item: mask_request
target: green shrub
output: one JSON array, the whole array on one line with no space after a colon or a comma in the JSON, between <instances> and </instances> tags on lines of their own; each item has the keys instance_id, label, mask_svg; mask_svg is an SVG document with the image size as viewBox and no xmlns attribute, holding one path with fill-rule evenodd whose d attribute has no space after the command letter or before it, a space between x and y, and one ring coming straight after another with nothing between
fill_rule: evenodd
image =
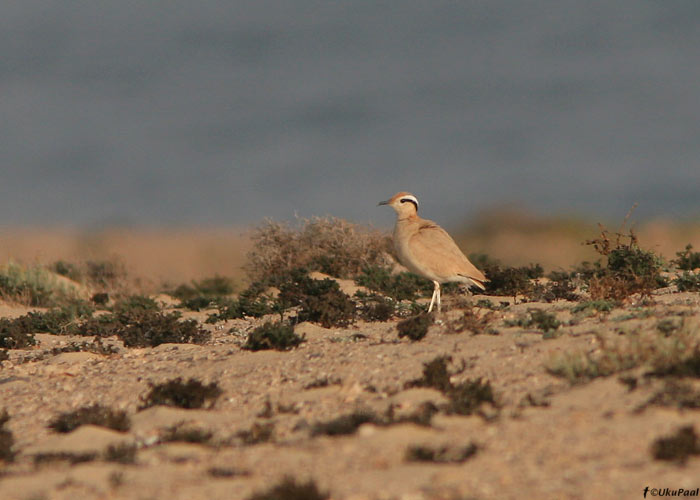
<instances>
[{"instance_id":1,"label":"green shrub","mask_svg":"<svg viewBox=\"0 0 700 500\"><path fill-rule=\"evenodd\" d=\"M64 433L68 433L83 425L94 425L109 428L117 431L124 432L129 431L131 424L130 419L124 411L116 411L98 404L88 405L73 411L62 413L51 421L48 427L57 432Z\"/></svg>"},{"instance_id":2,"label":"green shrub","mask_svg":"<svg viewBox=\"0 0 700 500\"><path fill-rule=\"evenodd\" d=\"M200 327L195 319L180 320L181 315L178 311L167 313L146 309L139 310L131 307L120 314L107 314L90 318L78 326L76 333L89 336L107 337L115 335L121 339L126 347L154 347L164 343L188 343L201 344L206 342L211 338L211 334Z\"/></svg>"},{"instance_id":3,"label":"green shrub","mask_svg":"<svg viewBox=\"0 0 700 500\"><path fill-rule=\"evenodd\" d=\"M179 377L159 384L150 384L151 388L150 392L142 399L143 403L140 409L144 409L152 406L161 405L190 409L207 408L211 408L222 393L217 383L204 384L198 380L191 378L185 382Z\"/></svg>"},{"instance_id":4,"label":"green shrub","mask_svg":"<svg viewBox=\"0 0 700 500\"><path fill-rule=\"evenodd\" d=\"M117 315L134 317L146 311L156 311L160 310L160 307L156 301L149 297L141 295L129 295L120 299L113 305L112 310Z\"/></svg>"},{"instance_id":5,"label":"green shrub","mask_svg":"<svg viewBox=\"0 0 700 500\"><path fill-rule=\"evenodd\" d=\"M676 433L669 436L658 438L652 444L651 449L651 453L654 458L658 460L672 461L683 465L691 455L700 455L700 443L692 425L677 429Z\"/></svg>"},{"instance_id":6,"label":"green shrub","mask_svg":"<svg viewBox=\"0 0 700 500\"><path fill-rule=\"evenodd\" d=\"M291 349L300 345L305 339L297 335L292 326L286 323L278 322L274 323L270 322L266 323L252 331L249 335L243 349L254 351L269 349L273 349L282 351Z\"/></svg>"},{"instance_id":7,"label":"green shrub","mask_svg":"<svg viewBox=\"0 0 700 500\"><path fill-rule=\"evenodd\" d=\"M535 290L532 280L542 277L544 273L542 267L538 264L531 264L530 266L518 267L502 267L498 264L491 264L484 268L484 272L489 280L486 284L486 289L484 293L488 295L513 296L520 295L529 295Z\"/></svg>"},{"instance_id":8,"label":"green shrub","mask_svg":"<svg viewBox=\"0 0 700 500\"><path fill-rule=\"evenodd\" d=\"M452 413L462 415L470 415L476 412L483 403L487 402L496 405L494 395L489 381L484 381L480 378L476 379L470 379L452 386L445 394L449 399L448 413Z\"/></svg>"},{"instance_id":9,"label":"green shrub","mask_svg":"<svg viewBox=\"0 0 700 500\"><path fill-rule=\"evenodd\" d=\"M102 455L102 457L105 461L122 464L135 464L136 460L137 450L138 448L136 444L128 443L121 443L123 444L109 445Z\"/></svg>"},{"instance_id":10,"label":"green shrub","mask_svg":"<svg viewBox=\"0 0 700 500\"><path fill-rule=\"evenodd\" d=\"M545 332L553 331L559 328L561 324L556 318L556 316L541 309L533 308L528 309L527 315L516 320L507 322L508 326L519 326L525 328L530 328L534 327L538 330Z\"/></svg>"},{"instance_id":11,"label":"green shrub","mask_svg":"<svg viewBox=\"0 0 700 500\"><path fill-rule=\"evenodd\" d=\"M682 275L678 276L673 282L677 287L680 292L684 292L688 291L695 292L700 291L700 275L692 272L684 271Z\"/></svg>"},{"instance_id":12,"label":"green shrub","mask_svg":"<svg viewBox=\"0 0 700 500\"><path fill-rule=\"evenodd\" d=\"M293 478L286 476L282 481L268 490L263 492L257 492L250 496L247 500L328 500L330 495L318 489L314 481L310 480L304 483L297 483Z\"/></svg>"},{"instance_id":13,"label":"green shrub","mask_svg":"<svg viewBox=\"0 0 700 500\"><path fill-rule=\"evenodd\" d=\"M206 322L211 323L232 319L237 319L245 317L261 317L273 313L280 313L284 310L284 306L270 296L266 294L267 287L261 282L257 282L252 284L239 295L238 299L228 298L218 298L214 302L219 312L210 314Z\"/></svg>"},{"instance_id":14,"label":"green shrub","mask_svg":"<svg viewBox=\"0 0 700 500\"><path fill-rule=\"evenodd\" d=\"M656 406L669 407L681 409L685 408L692 409L700 409L700 391L694 389L692 385L686 382L681 382L674 380L670 380L665 382L664 386L651 397L640 409L651 405Z\"/></svg>"},{"instance_id":15,"label":"green shrub","mask_svg":"<svg viewBox=\"0 0 700 500\"><path fill-rule=\"evenodd\" d=\"M11 320L7 319L0 319L0 336L2 336L2 332L14 332L15 335L39 333L50 333L58 335L63 334L72 334L77 333L78 329L77 321L83 319L90 317L95 309L86 301L73 301L59 308L52 309L45 312L35 312L31 311L24 315Z\"/></svg>"},{"instance_id":16,"label":"green shrub","mask_svg":"<svg viewBox=\"0 0 700 500\"><path fill-rule=\"evenodd\" d=\"M436 447L430 446L420 445L408 446L406 453L406 460L410 462L454 463L462 463L476 454L478 447L472 443L466 446L449 446L445 445Z\"/></svg>"},{"instance_id":17,"label":"green shrub","mask_svg":"<svg viewBox=\"0 0 700 500\"><path fill-rule=\"evenodd\" d=\"M436 389L442 392L450 391L452 385L450 378L453 374L449 372L447 364L453 359L449 356L439 356L423 365L423 377L407 383L407 388L414 387L427 387Z\"/></svg>"},{"instance_id":18,"label":"green shrub","mask_svg":"<svg viewBox=\"0 0 700 500\"><path fill-rule=\"evenodd\" d=\"M489 381L482 381L482 379L469 379L456 385L452 383L451 377L465 369L464 364L458 372L450 373L447 367L452 358L448 356L439 356L424 365L422 378L408 382L405 387L429 387L439 390L449 399L449 403L441 409L453 414L470 415L476 412L483 403L497 404Z\"/></svg>"},{"instance_id":19,"label":"green shrub","mask_svg":"<svg viewBox=\"0 0 700 500\"><path fill-rule=\"evenodd\" d=\"M349 414L340 416L327 422L317 423L312 427L311 434L313 436L323 435L334 436L354 434L361 425L368 423L379 425L382 423L382 419L372 411L363 410L359 410Z\"/></svg>"},{"instance_id":20,"label":"green shrub","mask_svg":"<svg viewBox=\"0 0 700 500\"><path fill-rule=\"evenodd\" d=\"M331 279L315 280L307 276L304 270L298 269L291 274L289 279L280 285L280 292L278 300L282 308L300 307L296 321L308 321L317 323L326 328L346 326L353 321L355 312L355 304L346 294L341 291L337 282Z\"/></svg>"},{"instance_id":21,"label":"green shrub","mask_svg":"<svg viewBox=\"0 0 700 500\"><path fill-rule=\"evenodd\" d=\"M607 264L605 268L589 279L589 291L593 300L599 299L621 301L633 294L637 293L648 295L656 288L667 286L667 280L660 275L663 264L663 259L651 251L640 249L635 233L630 230L628 234L617 233L614 242L606 229L601 228L601 237L584 242L594 247L598 253L607 258Z\"/></svg>"},{"instance_id":22,"label":"green shrub","mask_svg":"<svg viewBox=\"0 0 700 500\"><path fill-rule=\"evenodd\" d=\"M671 261L678 269L686 271L692 271L700 267L700 252L692 252L693 246L690 244L688 244L683 251L676 253L677 258Z\"/></svg>"},{"instance_id":23,"label":"green shrub","mask_svg":"<svg viewBox=\"0 0 700 500\"><path fill-rule=\"evenodd\" d=\"M550 281L547 283L535 283L529 298L536 301L552 302L556 300L576 301L580 298L576 291L577 287L574 283L575 278L571 277L567 272L552 272L549 276Z\"/></svg>"},{"instance_id":24,"label":"green shrub","mask_svg":"<svg viewBox=\"0 0 700 500\"><path fill-rule=\"evenodd\" d=\"M575 313L586 312L591 310L599 312L611 312L615 307L615 302L610 300L596 300L594 301L588 301L582 302L578 304L571 309L571 312L575 314Z\"/></svg>"},{"instance_id":25,"label":"green shrub","mask_svg":"<svg viewBox=\"0 0 700 500\"><path fill-rule=\"evenodd\" d=\"M359 285L392 298L398 301L405 300L414 300L420 297L432 295L434 285L428 280L408 272L404 272L393 274L387 267L373 266L364 267L360 275L356 277L355 282Z\"/></svg>"},{"instance_id":26,"label":"green shrub","mask_svg":"<svg viewBox=\"0 0 700 500\"><path fill-rule=\"evenodd\" d=\"M23 325L14 320L10 320L6 318L0 318L0 348L9 349L21 349L37 344L33 333L28 333Z\"/></svg>"},{"instance_id":27,"label":"green shrub","mask_svg":"<svg viewBox=\"0 0 700 500\"><path fill-rule=\"evenodd\" d=\"M213 302L217 302L217 300L228 296L235 292L235 282L230 278L217 275L210 278L206 278L200 281L193 281L191 285L185 284L178 286L174 291L167 292L172 296L181 300L181 307L185 307L192 310L198 310L206 308Z\"/></svg>"},{"instance_id":28,"label":"green shrub","mask_svg":"<svg viewBox=\"0 0 700 500\"><path fill-rule=\"evenodd\" d=\"M392 318L395 312L396 308L395 302L388 298L375 294L367 294L360 292L356 292L355 298L359 304L359 315L363 320L372 322L377 321L384 322Z\"/></svg>"},{"instance_id":29,"label":"green shrub","mask_svg":"<svg viewBox=\"0 0 700 500\"><path fill-rule=\"evenodd\" d=\"M6 425L10 417L5 409L0 415L0 461L9 462L13 461L16 454L13 450L14 440L13 433L4 427Z\"/></svg>"},{"instance_id":30,"label":"green shrub","mask_svg":"<svg viewBox=\"0 0 700 500\"><path fill-rule=\"evenodd\" d=\"M427 313L422 313L401 321L397 324L398 334L399 338L407 337L413 341L419 341L425 337L429 328L433 323L433 316Z\"/></svg>"},{"instance_id":31,"label":"green shrub","mask_svg":"<svg viewBox=\"0 0 700 500\"><path fill-rule=\"evenodd\" d=\"M202 344L210 340L211 334L200 327L195 319L180 320L181 316L180 312L165 313L150 311L139 316L138 320L127 324L116 333L127 347L154 347L164 343L185 343Z\"/></svg>"},{"instance_id":32,"label":"green shrub","mask_svg":"<svg viewBox=\"0 0 700 500\"><path fill-rule=\"evenodd\" d=\"M160 434L159 438L160 442L180 442L204 444L208 444L211 440L213 436L213 432L183 423L181 423L165 428Z\"/></svg>"}]
</instances>

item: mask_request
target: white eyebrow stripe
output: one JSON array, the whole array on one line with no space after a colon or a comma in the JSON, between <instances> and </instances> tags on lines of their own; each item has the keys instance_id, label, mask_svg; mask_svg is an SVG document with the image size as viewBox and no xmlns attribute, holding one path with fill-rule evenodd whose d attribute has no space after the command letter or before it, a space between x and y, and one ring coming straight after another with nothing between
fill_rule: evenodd
<instances>
[{"instance_id":1,"label":"white eyebrow stripe","mask_svg":"<svg viewBox=\"0 0 700 500\"><path fill-rule=\"evenodd\" d=\"M416 207L418 207L418 202L417 198L411 195L405 195L407 196L403 196L400 200L402 202L409 201L415 203Z\"/></svg>"}]
</instances>

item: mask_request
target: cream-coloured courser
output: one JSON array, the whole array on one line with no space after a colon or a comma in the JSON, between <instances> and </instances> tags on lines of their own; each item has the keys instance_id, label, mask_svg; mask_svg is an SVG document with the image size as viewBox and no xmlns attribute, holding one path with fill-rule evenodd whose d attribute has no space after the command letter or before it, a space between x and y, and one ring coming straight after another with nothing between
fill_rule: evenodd
<instances>
[{"instance_id":1,"label":"cream-coloured courser","mask_svg":"<svg viewBox=\"0 0 700 500\"><path fill-rule=\"evenodd\" d=\"M389 205L397 212L397 219L393 235L393 243L400 262L412 272L433 281L434 289L428 312L432 311L434 303L437 303L437 310L441 311L440 283L451 282L460 282L485 290L484 282L488 281L484 274L469 261L446 231L432 221L417 216L418 200L412 193L400 192L388 200L380 202L379 205Z\"/></svg>"}]
</instances>

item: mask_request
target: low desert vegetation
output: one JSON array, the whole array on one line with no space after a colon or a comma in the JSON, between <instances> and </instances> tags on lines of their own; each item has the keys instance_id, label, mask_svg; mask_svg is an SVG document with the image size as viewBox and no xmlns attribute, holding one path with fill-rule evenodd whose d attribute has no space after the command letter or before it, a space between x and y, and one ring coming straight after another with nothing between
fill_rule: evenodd
<instances>
[{"instance_id":1,"label":"low desert vegetation","mask_svg":"<svg viewBox=\"0 0 700 500\"><path fill-rule=\"evenodd\" d=\"M408 462L428 462L441 464L458 463L462 463L475 455L478 450L478 446L473 443L465 446L445 445L438 446L418 445L408 446L405 457Z\"/></svg>"},{"instance_id":2,"label":"low desert vegetation","mask_svg":"<svg viewBox=\"0 0 700 500\"><path fill-rule=\"evenodd\" d=\"M41 266L22 266L13 262L10 262L4 266L0 267L0 299L36 307L51 307L56 306L79 297L81 292L76 284L60 280L58 275Z\"/></svg>"},{"instance_id":3,"label":"low desert vegetation","mask_svg":"<svg viewBox=\"0 0 700 500\"><path fill-rule=\"evenodd\" d=\"M382 322L390 320L397 312L397 308L398 302L394 300L375 293L368 294L358 291L353 298L357 301L358 314L360 319L371 322Z\"/></svg>"},{"instance_id":4,"label":"low desert vegetation","mask_svg":"<svg viewBox=\"0 0 700 500\"><path fill-rule=\"evenodd\" d=\"M376 265L369 267L362 268L361 274L355 277L355 282L362 286L398 301L405 300L414 300L420 297L429 296L432 294L434 286L429 280L408 272L392 273L391 269L385 266Z\"/></svg>"},{"instance_id":5,"label":"low desert vegetation","mask_svg":"<svg viewBox=\"0 0 700 500\"><path fill-rule=\"evenodd\" d=\"M451 373L447 364L453 360L448 356L439 356L424 364L422 378L407 382L406 387L427 387L437 389L449 399L449 403L439 409L449 414L470 415L478 412L482 404L487 403L496 408L497 404L489 381L484 381L480 378L476 379L468 379L457 384L452 383L451 378L463 372L467 368L463 361L461 368Z\"/></svg>"},{"instance_id":6,"label":"low desert vegetation","mask_svg":"<svg viewBox=\"0 0 700 500\"><path fill-rule=\"evenodd\" d=\"M233 279L224 276L216 275L214 277L206 278L199 281L194 281L190 284L182 284L174 289L165 291L170 295L180 300L180 307L196 311L209 308L213 306L217 307L224 303L232 301L230 296L236 291L237 287Z\"/></svg>"},{"instance_id":7,"label":"low desert vegetation","mask_svg":"<svg viewBox=\"0 0 700 500\"><path fill-rule=\"evenodd\" d=\"M0 318L0 364L33 373L53 372L50 356L71 352L91 352L107 356L96 361L110 364L144 354L127 348L150 348L169 343L212 344L212 360L228 362L237 355L255 361L260 350L278 350L288 367L307 366L302 375L281 376L282 387L305 392L303 400L270 398L252 420L220 437L220 430L187 421L160 428L155 443L175 442L196 443L217 449L221 446L274 448L322 436L350 436L364 425L381 427L409 422L426 427L461 416L478 415L488 424L509 404L517 417L528 406L543 412L564 386L560 383L524 389L518 383L497 394L505 379L487 379L480 374L495 373L476 350L466 359L456 358L466 341L485 347L508 345L514 355L527 351L535 361L526 371L549 383L544 371L575 385L614 375L642 402L632 411L654 413L653 406L689 413L700 409L700 343L694 293L700 291L700 254L689 245L668 263L641 245L633 231L612 233L603 227L599 237L586 242L598 252L599 260L548 273L537 263L512 268L485 255L471 257L490 279L481 297L466 297L458 284L443 285L443 315L425 312L434 284L397 267L385 234L332 218L302 220L295 227L268 221L257 230L248 266L249 280L241 283L220 275L165 288L172 298L140 294L119 266L57 262L47 268L10 266L0 271L0 294L6 300L36 308L15 318ZM426 361L416 380L376 377L376 363L365 373L349 372L311 366L322 355L325 342L336 354L358 342L382 356L380 363L390 363L397 345L421 356L437 345L455 356L442 355ZM217 406L223 392L218 383L180 377L150 384L128 404L139 405L139 411L157 405L224 410L234 405L259 405L263 398L232 398ZM83 425L96 425L127 433L131 425L128 413L96 404L49 416L49 429L66 434ZM433 442L407 442L402 461L421 464L460 464L479 454L479 445L469 441L450 443L437 439ZM692 427L684 427L649 444L653 458L682 464L700 453L697 435ZM35 463L105 461L134 464L138 448L130 443L97 453L36 455ZM287 479L249 499L329 498L313 484ZM31 456L16 450L6 411L0 414L0 462L31 460ZM190 349L167 347L147 354L158 363L188 363ZM399 393L413 387L439 390L438 401L405 402ZM301 321L346 331L324 337L299 335ZM208 476L222 478L258 474L224 466L207 469ZM329 413L324 399L320 419L311 404L316 398L335 398L346 410ZM79 336L50 343L56 347L35 346L43 334ZM60 362L87 357L90 367L94 356L63 356ZM315 270L339 279L313 279ZM422 397L432 391L412 391L411 397ZM391 324L370 327L365 322L387 322ZM380 398L387 404L376 411ZM430 433L443 431L437 424Z\"/></svg>"},{"instance_id":8,"label":"low desert vegetation","mask_svg":"<svg viewBox=\"0 0 700 500\"><path fill-rule=\"evenodd\" d=\"M134 464L137 452L137 445L125 443L118 445L109 445L103 452L87 452L83 453L65 452L54 452L40 453L33 456L33 461L35 466L49 465L58 462L67 462L73 465L101 460L106 462L110 462L122 464Z\"/></svg>"},{"instance_id":9,"label":"low desert vegetation","mask_svg":"<svg viewBox=\"0 0 700 500\"><path fill-rule=\"evenodd\" d=\"M127 273L125 265L121 262L116 260L107 260L95 261L89 260L84 263L76 263L64 261L56 261L47 268L57 274L65 277L75 282L89 287L94 290L102 292L117 292L127 287Z\"/></svg>"},{"instance_id":10,"label":"low desert vegetation","mask_svg":"<svg viewBox=\"0 0 700 500\"><path fill-rule=\"evenodd\" d=\"M13 448L14 444L14 436L10 430L6 429L6 425L10 418L6 410L3 410L0 414L0 461L5 462L12 462L14 459L16 454Z\"/></svg>"},{"instance_id":11,"label":"low desert vegetation","mask_svg":"<svg viewBox=\"0 0 700 500\"><path fill-rule=\"evenodd\" d=\"M93 425L107 428L121 432L125 432L129 430L131 426L130 419L126 412L109 408L96 404L82 407L76 410L60 414L49 423L48 427L53 430L60 433L69 433L83 425Z\"/></svg>"},{"instance_id":12,"label":"low desert vegetation","mask_svg":"<svg viewBox=\"0 0 700 500\"><path fill-rule=\"evenodd\" d=\"M685 271L694 271L700 269L700 252L694 252L692 244L688 244L683 251L676 252L676 258L671 261L678 269Z\"/></svg>"},{"instance_id":13,"label":"low desert vegetation","mask_svg":"<svg viewBox=\"0 0 700 500\"><path fill-rule=\"evenodd\" d=\"M6 318L0 318L0 347L7 349L23 349L35 345L36 342L34 334L27 332L25 328L15 320L11 320Z\"/></svg>"},{"instance_id":14,"label":"low desert vegetation","mask_svg":"<svg viewBox=\"0 0 700 500\"><path fill-rule=\"evenodd\" d=\"M494 311L489 311L484 314L479 313L479 308L466 305L461 316L454 320L448 323L448 333L462 333L467 331L474 335L486 334L493 335L498 335L499 331L492 326L496 319Z\"/></svg>"},{"instance_id":15,"label":"low desert vegetation","mask_svg":"<svg viewBox=\"0 0 700 500\"><path fill-rule=\"evenodd\" d=\"M529 308L526 314L514 320L507 321L505 322L506 326L516 326L527 329L534 329L546 333L557 330L561 326L561 322L556 319L556 315L537 308Z\"/></svg>"},{"instance_id":16,"label":"low desert vegetation","mask_svg":"<svg viewBox=\"0 0 700 500\"><path fill-rule=\"evenodd\" d=\"M252 331L248 336L246 342L243 346L243 349L255 351L270 349L281 351L285 351L299 346L304 340L304 338L296 334L292 325L284 322L267 322Z\"/></svg>"},{"instance_id":17,"label":"low desert vegetation","mask_svg":"<svg viewBox=\"0 0 700 500\"><path fill-rule=\"evenodd\" d=\"M328 328L345 327L360 319L366 321L386 321L395 317L414 316L399 325L399 336L419 341L427 332L428 318L419 313L425 308L414 301L431 296L433 283L410 273L395 271L388 237L370 228L331 218L301 219L296 226L267 221L256 229L247 267L251 283L235 296L238 286L232 279L219 275L171 288L170 294L181 301L180 307L194 310L215 309L207 318L207 323L275 314L290 325L307 320ZM100 337L117 336L128 347L151 347L166 343L206 343L212 335L192 320L183 320L177 312L167 312L149 296L128 294L127 290L92 301L67 293L64 285L55 280L59 274L93 289L113 290L128 280L121 265L111 262L89 262L83 265L57 261L48 269L37 267L23 268L10 263L0 275L0 292L3 296L24 297L25 303L51 306L49 311L30 313L20 319L0 322L0 348L25 348L33 345L33 333L76 334ZM649 297L653 290L669 283L661 274L664 264L656 254L641 247L633 231L613 233L602 227L600 237L585 242L598 251L601 261L577 265L570 271L554 271L545 278L542 266L507 267L485 255L472 255L472 259L489 277L486 293L495 296L509 296L521 301L545 301L564 300L576 302L572 313L603 313L636 297ZM694 273L699 255L689 245L671 262L685 271L672 282L681 291L700 290L700 278ZM496 333L500 315L475 315L466 306L462 319L449 325L452 332ZM533 312L517 326L540 329L549 339L561 332L559 320L547 312ZM369 290L350 297L342 291L335 280L311 279L308 272L318 270L337 277L349 278ZM285 349L298 344L284 342L285 335L259 333L246 344L248 349L274 348L277 343ZM459 293L458 284L444 284L443 295ZM108 309L107 313L95 314L97 308ZM503 309L489 301L492 310Z\"/></svg>"},{"instance_id":18,"label":"low desert vegetation","mask_svg":"<svg viewBox=\"0 0 700 500\"><path fill-rule=\"evenodd\" d=\"M295 226L269 220L256 228L252 237L254 246L248 256L247 272L252 282L264 282L271 286L278 286L285 282L288 275L296 268L301 267L310 271L319 271L337 278L351 278L358 275L365 267L377 265L384 266L391 243L389 237L373 229L333 217L315 217L308 219L300 219Z\"/></svg>"},{"instance_id":19,"label":"low desert vegetation","mask_svg":"<svg viewBox=\"0 0 700 500\"><path fill-rule=\"evenodd\" d=\"M354 320L355 310L355 303L344 293L340 289L337 281L329 279L319 280L312 279L302 270L296 269L290 274L290 279L281 285L278 301L283 305L283 309L298 308L296 322L308 321L317 323L326 328L347 326Z\"/></svg>"},{"instance_id":20,"label":"low desert vegetation","mask_svg":"<svg viewBox=\"0 0 700 500\"><path fill-rule=\"evenodd\" d=\"M384 321L402 317L397 326L398 337L418 341L426 337L434 319L417 300L429 297L434 289L431 282L407 272L396 272L389 237L375 230L334 218L300 219L295 226L269 221L256 228L247 266L250 282L245 288L221 274L180 285L167 292L180 301L179 307L195 310L212 309L205 323L213 324L234 319L279 315L277 322L269 319L250 332L241 348L253 351L266 349L291 350L305 341L293 331L298 322L309 321L327 328L344 328L358 321ZM446 300L447 309L460 308L462 315L449 320L443 330L451 333L498 334L500 325L540 331L546 339L568 334L566 327L596 318L604 322L615 308L625 306L627 313L609 319L621 322L654 314L650 309L631 309L628 304L648 301L656 288L670 285L662 270L668 267L656 253L642 248L633 230L624 231L624 224L615 234L601 226L600 237L584 242L599 252L599 261L581 263L569 271L557 270L546 276L540 264L511 268L485 255L471 255L472 261L488 275L486 295L510 297L509 301L482 299L473 305L462 300ZM50 308L31 312L14 319L0 318L0 347L3 359L9 357L8 350L35 346L35 333L93 336L94 342L64 346L62 352L85 350L107 355L115 351L100 340L114 336L126 347L154 347L164 343L207 343L212 333L194 319L183 319L179 310L169 310L149 296L130 293L122 284L129 282L123 267L115 262L91 262L76 264L60 261L46 268L35 266L26 268L11 263L0 269L0 293L4 298ZM651 374L697 374L694 340L687 327L677 329L663 319L658 328L663 335L634 331L617 339L599 338L600 351L564 353L547 361L547 371L577 383L647 364ZM700 291L700 275L696 274L700 256L689 244L669 263L681 270L671 282L679 291ZM504 319L511 302L549 302L557 300L572 302L572 319L562 322L557 313L535 307L515 319ZM343 292L335 279L311 279L311 270L353 280L366 289L350 297ZM59 277L87 288L94 300L88 300ZM460 293L458 284L445 284L443 297ZM486 394L486 383L473 386Z\"/></svg>"},{"instance_id":21,"label":"low desert vegetation","mask_svg":"<svg viewBox=\"0 0 700 500\"><path fill-rule=\"evenodd\" d=\"M290 476L285 476L279 483L267 490L255 493L246 500L328 500L331 494L321 491L313 480L309 480L305 482L298 482Z\"/></svg>"},{"instance_id":22,"label":"low desert vegetation","mask_svg":"<svg viewBox=\"0 0 700 500\"><path fill-rule=\"evenodd\" d=\"M312 426L311 433L312 436L324 435L331 436L349 435L354 434L361 425L368 424L382 425L384 423L383 419L374 412L369 410L358 410L353 412L333 419L326 422L317 423Z\"/></svg>"},{"instance_id":23,"label":"low desert vegetation","mask_svg":"<svg viewBox=\"0 0 700 500\"><path fill-rule=\"evenodd\" d=\"M680 464L685 464L690 456L700 455L700 441L692 425L679 428L673 435L661 437L652 442L651 453L654 458L658 460L671 461Z\"/></svg>"},{"instance_id":24,"label":"low desert vegetation","mask_svg":"<svg viewBox=\"0 0 700 500\"><path fill-rule=\"evenodd\" d=\"M163 443L170 442L177 442L194 443L206 445L210 443L213 437L213 432L187 423L182 422L162 429L159 435L159 442Z\"/></svg>"},{"instance_id":25,"label":"low desert vegetation","mask_svg":"<svg viewBox=\"0 0 700 500\"><path fill-rule=\"evenodd\" d=\"M408 318L399 322L397 326L398 334L399 338L407 337L413 341L418 341L422 339L427 335L429 327L433 324L433 316L426 313L421 313L419 314Z\"/></svg>"},{"instance_id":26,"label":"low desert vegetation","mask_svg":"<svg viewBox=\"0 0 700 500\"><path fill-rule=\"evenodd\" d=\"M274 441L275 423L272 421L257 421L248 429L237 432L236 437L240 440L240 444L247 446Z\"/></svg>"},{"instance_id":27,"label":"low desert vegetation","mask_svg":"<svg viewBox=\"0 0 700 500\"><path fill-rule=\"evenodd\" d=\"M148 394L142 398L141 410L158 405L170 406L188 409L194 409L203 408L208 409L212 407L223 392L215 381L206 385L197 379L191 378L185 382L179 377L159 384L150 384L151 389Z\"/></svg>"},{"instance_id":28,"label":"low desert vegetation","mask_svg":"<svg viewBox=\"0 0 700 500\"><path fill-rule=\"evenodd\" d=\"M657 406L682 409L700 409L700 390L695 389L693 385L687 381L671 379L665 381L663 387L656 391L650 399L638 409L641 410L649 406Z\"/></svg>"},{"instance_id":29,"label":"low desert vegetation","mask_svg":"<svg viewBox=\"0 0 700 500\"><path fill-rule=\"evenodd\" d=\"M565 378L573 384L585 382L598 377L604 377L642 366L648 367L648 376L700 376L700 340L692 327L686 325L674 330L672 334L667 335L655 328L636 327L629 331L610 335L598 334L597 338L601 349L594 351L579 351L554 354L546 364L546 369L552 374Z\"/></svg>"},{"instance_id":30,"label":"low desert vegetation","mask_svg":"<svg viewBox=\"0 0 700 500\"><path fill-rule=\"evenodd\" d=\"M605 267L600 266L590 279L588 289L592 300L613 300L619 303L635 293L648 297L653 290L669 285L664 277L660 274L665 262L652 251L641 249L636 234L631 229L626 233L622 233L623 228L613 236L607 229L601 226L601 233L599 238L586 241L586 245L591 245L600 255L606 258L607 262Z\"/></svg>"}]
</instances>

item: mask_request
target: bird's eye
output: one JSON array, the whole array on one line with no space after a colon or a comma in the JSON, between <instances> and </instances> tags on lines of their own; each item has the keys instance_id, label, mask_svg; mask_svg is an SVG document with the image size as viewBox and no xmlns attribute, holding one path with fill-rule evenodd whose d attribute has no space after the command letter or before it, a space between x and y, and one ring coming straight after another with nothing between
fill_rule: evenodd
<instances>
[{"instance_id":1,"label":"bird's eye","mask_svg":"<svg viewBox=\"0 0 700 500\"><path fill-rule=\"evenodd\" d=\"M415 207L417 211L418 209L418 203L416 199L407 197L408 198L403 198L399 201L402 203L412 203Z\"/></svg>"}]
</instances>

